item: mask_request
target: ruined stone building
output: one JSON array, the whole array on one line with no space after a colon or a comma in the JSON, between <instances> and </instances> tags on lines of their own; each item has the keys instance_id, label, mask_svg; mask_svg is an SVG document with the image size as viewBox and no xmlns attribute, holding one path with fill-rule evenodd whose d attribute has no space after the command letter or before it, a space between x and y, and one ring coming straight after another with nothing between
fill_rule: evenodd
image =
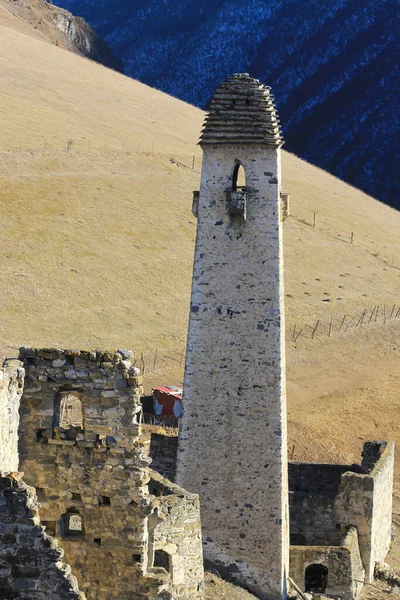
<instances>
[{"instance_id":1,"label":"ruined stone building","mask_svg":"<svg viewBox=\"0 0 400 600\"><path fill-rule=\"evenodd\" d=\"M106 353L23 348L17 361L8 361L1 373L0 398L1 445L0 518L2 576L0 580L0 598L18 598L64 600L84 599L109 600L201 599L203 595L203 569L198 495L187 492L149 469L149 460L140 442L140 393L142 378L131 362L131 353L126 351ZM59 563L61 555L67 566Z\"/></svg>"},{"instance_id":2,"label":"ruined stone building","mask_svg":"<svg viewBox=\"0 0 400 600\"><path fill-rule=\"evenodd\" d=\"M294 582L301 589L343 600L356 600L364 582L372 582L376 562L384 560L390 546L394 447L392 442L366 442L359 465L316 464L287 461L282 223L289 213L289 196L281 192L280 152L283 141L270 89L245 74L231 76L215 93L200 141L204 156L199 192L194 192L193 211L198 218L181 424L179 440L156 433L150 451L159 472L150 469L150 459L140 435L142 376L129 350L111 352L21 348L18 359L8 359L0 373L0 600L203 600L203 558L264 600L285 599Z\"/></svg>"},{"instance_id":3,"label":"ruined stone building","mask_svg":"<svg viewBox=\"0 0 400 600\"><path fill-rule=\"evenodd\" d=\"M203 152L200 192L194 192L193 212L198 217L185 373L182 416L177 457L177 482L200 496L205 558L262 598L274 600L286 597L289 574L303 591L318 591L349 600L357 597L364 581L372 581L375 561L383 560L390 546L393 463L393 444L382 442L365 444L361 466L325 465L290 463L288 476L286 418L282 223L288 212L288 195L281 193L281 148L283 141L270 89L246 74L237 74L227 80L216 91L206 118L200 142Z\"/></svg>"}]
</instances>

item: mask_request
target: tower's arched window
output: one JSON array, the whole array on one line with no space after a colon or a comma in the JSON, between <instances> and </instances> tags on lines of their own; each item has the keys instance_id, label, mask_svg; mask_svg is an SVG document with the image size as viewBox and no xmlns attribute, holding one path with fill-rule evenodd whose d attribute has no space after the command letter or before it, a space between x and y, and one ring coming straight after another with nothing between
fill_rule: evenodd
<instances>
[{"instance_id":1,"label":"tower's arched window","mask_svg":"<svg viewBox=\"0 0 400 600\"><path fill-rule=\"evenodd\" d=\"M228 214L235 219L239 216L242 221L246 221L247 196L246 187L246 177L244 167L237 160L232 175L232 188L226 190L226 206Z\"/></svg>"},{"instance_id":2,"label":"tower's arched window","mask_svg":"<svg viewBox=\"0 0 400 600\"><path fill-rule=\"evenodd\" d=\"M232 179L232 191L241 191L245 189L246 187L246 176L244 167L239 163L237 163L234 169Z\"/></svg>"},{"instance_id":3,"label":"tower's arched window","mask_svg":"<svg viewBox=\"0 0 400 600\"><path fill-rule=\"evenodd\" d=\"M325 565L321 564L311 564L306 568L305 573L305 592L325 593L328 583L328 569Z\"/></svg>"}]
</instances>

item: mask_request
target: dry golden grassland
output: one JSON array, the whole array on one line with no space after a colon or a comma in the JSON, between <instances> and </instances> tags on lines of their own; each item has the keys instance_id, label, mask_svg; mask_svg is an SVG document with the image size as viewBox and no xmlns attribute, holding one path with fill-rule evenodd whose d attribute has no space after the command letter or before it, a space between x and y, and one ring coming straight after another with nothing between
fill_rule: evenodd
<instances>
[{"instance_id":1,"label":"dry golden grassland","mask_svg":"<svg viewBox=\"0 0 400 600\"><path fill-rule=\"evenodd\" d=\"M1 227L0 232L1 356L15 354L19 345L115 348L132 348L146 359L147 386L181 382L196 223L190 211L192 191L199 186L201 151L196 144L204 115L200 110L29 35L29 28L5 12L0 2L0 109L1 113L0 166ZM399 420L400 402L400 319L394 319L393 306L400 307L400 214L291 154L283 152L283 190L291 194L291 216L283 223L284 234L289 440L289 454L298 460L357 461L365 439L394 439L400 448ZM396 520L400 511L400 455L396 454ZM400 565L398 528L395 524L394 564ZM378 305L380 311L369 322L373 308ZM319 319L314 339L310 336Z\"/></svg>"}]
</instances>

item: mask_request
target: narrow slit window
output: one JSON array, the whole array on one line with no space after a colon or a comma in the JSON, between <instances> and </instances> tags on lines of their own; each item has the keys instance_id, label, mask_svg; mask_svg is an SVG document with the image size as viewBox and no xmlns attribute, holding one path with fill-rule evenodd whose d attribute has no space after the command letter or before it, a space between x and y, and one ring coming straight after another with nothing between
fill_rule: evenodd
<instances>
[{"instance_id":1,"label":"narrow slit window","mask_svg":"<svg viewBox=\"0 0 400 600\"><path fill-rule=\"evenodd\" d=\"M236 219L239 217L242 222L247 220L247 201L246 178L244 167L237 161L232 174L232 184L231 189L226 190L226 207L227 213L231 218Z\"/></svg>"}]
</instances>

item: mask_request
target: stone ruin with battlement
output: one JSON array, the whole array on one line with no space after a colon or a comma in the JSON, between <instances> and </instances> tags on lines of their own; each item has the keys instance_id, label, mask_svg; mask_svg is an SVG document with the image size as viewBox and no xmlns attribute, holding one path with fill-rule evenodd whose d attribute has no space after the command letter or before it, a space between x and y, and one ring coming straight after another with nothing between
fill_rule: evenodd
<instances>
[{"instance_id":1,"label":"stone ruin with battlement","mask_svg":"<svg viewBox=\"0 0 400 600\"><path fill-rule=\"evenodd\" d=\"M372 582L376 563L383 561L390 547L394 448L392 442L369 442L364 445L361 465L299 463L287 461L282 223L289 213L289 194L282 194L280 154L283 141L270 89L242 73L223 82L213 98L202 135L203 162L200 191L194 193L192 209L198 220L181 423L179 438L155 436L150 449L156 471L150 468L149 452L141 437L141 406L142 376L129 350L110 352L21 348L18 359L7 359L0 373L0 600L202 600L204 585L203 559L263 600L276 600L309 592L343 600L356 600L364 583Z\"/></svg>"}]
</instances>

